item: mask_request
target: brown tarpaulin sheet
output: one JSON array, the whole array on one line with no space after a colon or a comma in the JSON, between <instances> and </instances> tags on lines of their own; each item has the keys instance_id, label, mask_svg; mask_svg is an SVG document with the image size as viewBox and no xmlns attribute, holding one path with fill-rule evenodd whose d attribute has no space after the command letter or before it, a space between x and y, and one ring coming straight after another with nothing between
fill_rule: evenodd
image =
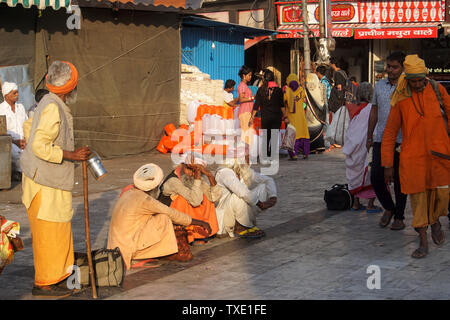
<instances>
[{"instance_id":1,"label":"brown tarpaulin sheet","mask_svg":"<svg viewBox=\"0 0 450 320\"><path fill-rule=\"evenodd\" d=\"M71 107L74 118L74 132L77 146L87 145L104 157L113 157L144 152L154 149L162 136L164 126L169 123L179 124L179 107L181 46L179 14L142 11L122 10L115 12L111 9L82 8L81 30L69 30L65 24L69 16L65 9L56 11L49 9L44 10L41 17L36 18L36 36L33 44L35 52L33 61L35 86L43 87L41 80L45 75L47 65L56 60L66 60L74 63L79 72L78 96L76 104ZM17 26L22 23L21 19L16 21ZM0 35L3 44L3 29Z\"/></svg>"}]
</instances>

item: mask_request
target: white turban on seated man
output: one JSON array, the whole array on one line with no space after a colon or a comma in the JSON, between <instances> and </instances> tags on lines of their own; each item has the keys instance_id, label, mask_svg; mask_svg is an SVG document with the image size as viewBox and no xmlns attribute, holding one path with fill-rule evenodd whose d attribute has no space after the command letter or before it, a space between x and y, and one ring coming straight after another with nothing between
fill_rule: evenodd
<instances>
[{"instance_id":1,"label":"white turban on seated man","mask_svg":"<svg viewBox=\"0 0 450 320\"><path fill-rule=\"evenodd\" d=\"M164 177L162 169L156 165L151 163L143 166L136 171L133 177L134 185L125 188L114 208L110 224L107 248L112 249L119 247L127 269L138 267L150 267L155 265L151 258L161 257L176 254L179 250L173 224L184 226L199 225L210 231L209 224L192 218L188 215L167 206L158 201L159 187Z\"/></svg>"},{"instance_id":2,"label":"white turban on seated man","mask_svg":"<svg viewBox=\"0 0 450 320\"><path fill-rule=\"evenodd\" d=\"M260 230L256 225L256 216L263 211L275 205L277 201L277 190L274 180L270 177L258 173L251 169L249 165L245 163L240 163L237 159L233 159L227 164L221 165L217 171L215 176L217 183L222 189L222 196L216 203L216 211L219 227L218 235L222 235L227 234L231 237L259 238L265 235L264 231Z\"/></svg>"},{"instance_id":3,"label":"white turban on seated man","mask_svg":"<svg viewBox=\"0 0 450 320\"><path fill-rule=\"evenodd\" d=\"M28 118L24 106L17 102L19 98L18 87L16 83L10 82L4 82L2 85L2 93L4 100L4 102L0 104L0 115L6 116L7 134L12 137L12 175L14 180L20 180L22 170L20 164L20 157L26 145L23 128L24 123Z\"/></svg>"}]
</instances>

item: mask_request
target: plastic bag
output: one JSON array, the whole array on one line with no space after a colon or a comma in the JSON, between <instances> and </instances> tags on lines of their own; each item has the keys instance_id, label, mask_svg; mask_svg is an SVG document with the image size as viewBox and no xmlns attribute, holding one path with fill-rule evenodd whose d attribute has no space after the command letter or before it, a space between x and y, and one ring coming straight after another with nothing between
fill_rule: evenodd
<instances>
[{"instance_id":1,"label":"plastic bag","mask_svg":"<svg viewBox=\"0 0 450 320\"><path fill-rule=\"evenodd\" d=\"M325 136L325 141L327 141L331 144L337 144L343 146L344 144L345 133L346 133L350 120L350 116L348 110L346 106L342 106L333 116L331 124L328 127Z\"/></svg>"},{"instance_id":2,"label":"plastic bag","mask_svg":"<svg viewBox=\"0 0 450 320\"><path fill-rule=\"evenodd\" d=\"M285 132L282 137L282 141L280 149L290 150L293 151L294 149L296 138L296 130L294 126L290 124L288 124Z\"/></svg>"}]
</instances>

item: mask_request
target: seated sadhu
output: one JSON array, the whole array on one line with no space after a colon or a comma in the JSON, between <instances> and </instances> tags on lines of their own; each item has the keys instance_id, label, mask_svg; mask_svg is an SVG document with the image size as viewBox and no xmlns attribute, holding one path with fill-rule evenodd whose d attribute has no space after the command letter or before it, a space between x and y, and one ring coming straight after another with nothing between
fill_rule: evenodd
<instances>
[{"instance_id":1,"label":"seated sadhu","mask_svg":"<svg viewBox=\"0 0 450 320\"><path fill-rule=\"evenodd\" d=\"M180 247L180 241L176 236L174 225L184 226L195 225L200 226L206 230L212 231L207 223L194 219L184 213L169 207L156 200L159 194L159 187L164 175L162 169L156 165L151 163L143 166L136 171L133 177L134 184L125 188L115 206L110 223L107 248L112 249L119 247L127 269L139 267L148 267L157 266L157 261L152 258L168 256L170 260L188 261L192 256L189 247L186 242L187 248Z\"/></svg>"},{"instance_id":2,"label":"seated sadhu","mask_svg":"<svg viewBox=\"0 0 450 320\"><path fill-rule=\"evenodd\" d=\"M260 174L251 169L249 165L237 159L231 160L220 166L216 173L215 177L218 185L223 189L221 199L216 203L216 209L219 228L218 235L224 235L228 234L231 237L259 238L265 235L264 231L256 227L256 216L263 211L275 205L277 201L277 191L275 183L271 177Z\"/></svg>"},{"instance_id":3,"label":"seated sadhu","mask_svg":"<svg viewBox=\"0 0 450 320\"><path fill-rule=\"evenodd\" d=\"M216 234L218 230L218 226L214 202L220 198L221 194L221 190L217 185L213 175L206 167L206 163L197 157L190 165L190 157L187 157L188 160L178 165L172 173L168 175L161 187L161 192L158 200L171 207L187 214L192 218L207 222L211 228L211 232L205 235L204 231L196 227L188 229L188 242L191 243L195 241L203 243ZM208 181L202 178L202 175L206 177Z\"/></svg>"}]
</instances>

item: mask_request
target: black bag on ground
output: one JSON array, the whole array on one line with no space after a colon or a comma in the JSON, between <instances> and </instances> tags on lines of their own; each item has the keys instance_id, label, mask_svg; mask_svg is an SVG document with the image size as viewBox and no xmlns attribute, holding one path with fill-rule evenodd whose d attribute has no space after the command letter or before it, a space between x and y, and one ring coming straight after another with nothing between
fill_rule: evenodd
<instances>
[{"instance_id":1,"label":"black bag on ground","mask_svg":"<svg viewBox=\"0 0 450 320\"><path fill-rule=\"evenodd\" d=\"M328 210L349 210L353 204L354 199L353 195L349 192L347 184L336 184L332 186L331 190L325 190L324 197Z\"/></svg>"},{"instance_id":2,"label":"black bag on ground","mask_svg":"<svg viewBox=\"0 0 450 320\"><path fill-rule=\"evenodd\" d=\"M92 255L94 274L96 285L100 287L105 286L114 286L121 287L125 273L125 265L119 248L118 247L114 249L100 249L92 251ZM80 283L83 285L89 285L90 283L88 258L86 253L75 252L75 265L79 267L81 278Z\"/></svg>"}]
</instances>

